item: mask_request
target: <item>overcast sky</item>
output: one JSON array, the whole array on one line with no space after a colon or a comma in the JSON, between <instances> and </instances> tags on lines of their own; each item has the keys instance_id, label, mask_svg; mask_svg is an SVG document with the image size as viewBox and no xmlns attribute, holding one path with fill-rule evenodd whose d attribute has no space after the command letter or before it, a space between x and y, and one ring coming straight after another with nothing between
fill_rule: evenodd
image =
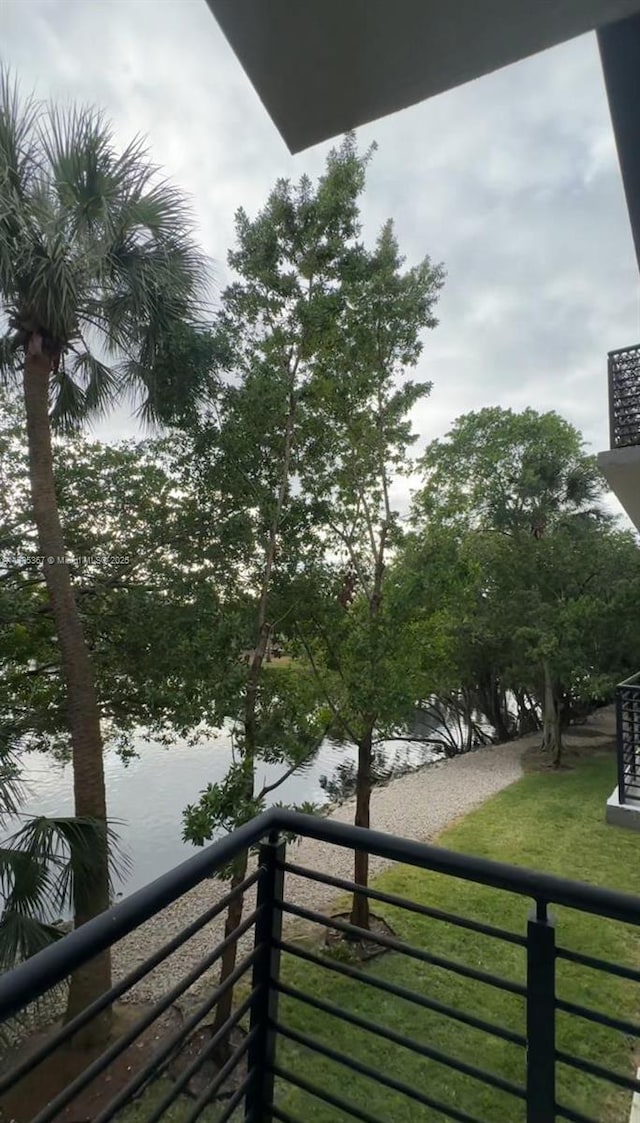
<instances>
[{"instance_id":1,"label":"overcast sky","mask_svg":"<svg viewBox=\"0 0 640 1123\"><path fill-rule=\"evenodd\" d=\"M447 267L447 282L439 305L440 326L427 336L421 373L434 382L433 394L414 417L422 442L444 433L458 414L487 405L556 409L582 429L594 453L608 446L606 352L639 341L638 277L595 39L591 34L359 130L362 147L377 139L379 149L370 168L364 205L365 235L370 240L386 217L394 217L402 249L411 263L427 254ZM240 204L251 213L261 206L276 178L320 173L329 144L291 158L203 0L0 0L0 53L28 89L35 88L39 96L92 102L107 109L123 142L140 131L148 136L153 157L192 196L202 241L224 283L226 253L233 240L233 213ZM134 431L126 416L117 414L102 434L127 435Z\"/></svg>"}]
</instances>

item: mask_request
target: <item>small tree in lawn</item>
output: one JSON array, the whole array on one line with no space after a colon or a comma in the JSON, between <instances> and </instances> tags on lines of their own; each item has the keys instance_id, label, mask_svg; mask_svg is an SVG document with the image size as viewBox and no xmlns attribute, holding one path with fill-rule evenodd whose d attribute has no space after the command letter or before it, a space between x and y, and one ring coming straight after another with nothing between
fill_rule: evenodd
<instances>
[{"instance_id":1,"label":"small tree in lawn","mask_svg":"<svg viewBox=\"0 0 640 1123\"><path fill-rule=\"evenodd\" d=\"M399 516L392 499L391 486L411 468L409 451L414 439L410 422L411 409L430 392L430 383L406 380L407 370L416 366L422 350L421 331L436 326L433 310L443 281L443 269L426 260L405 271L391 223L385 225L372 252L361 247L351 263L341 313L334 332L335 344L313 389L313 405L322 424L303 484L322 507L327 557L343 556L346 567L336 599L341 615L328 629L319 619L300 629L300 640L336 718L336 728L358 747L355 824L369 827L372 753L375 736L390 731L407 718L420 695L417 679L418 661L411 657L409 608L388 580L388 563L401 537ZM363 929L369 926L368 897L355 893L351 921ZM368 854L355 853L354 882L365 887L368 881Z\"/></svg>"},{"instance_id":2,"label":"small tree in lawn","mask_svg":"<svg viewBox=\"0 0 640 1123\"><path fill-rule=\"evenodd\" d=\"M203 505L209 503L221 534L229 532L246 546L237 570L238 590L235 607L238 624L235 644L230 645L224 712L233 724L237 760L222 785L209 786L185 813L185 837L200 845L221 829L227 830L253 816L261 807L267 792L256 788L256 769L260 760L282 764L282 778L317 750L326 727L326 714L319 704L317 685L307 667L268 664L267 656L273 637L294 618L299 608L290 592L296 575L319 549L313 503L300 486L307 450L323 421L314 415L312 387L320 369L328 368L341 303L345 268L356 254L359 229L358 198L364 186L366 157L357 154L353 137L348 137L339 149L329 154L326 170L315 188L305 176L295 188L285 179L277 182L264 208L253 221L241 209L236 216L237 247L228 257L238 279L223 293L220 331L226 342L234 377L220 394L219 421L194 427L194 468L201 480ZM226 935L231 935L241 923L243 901L240 895L227 911ZM220 979L222 984L235 966L236 946L232 942L222 961ZM231 1008L232 990L217 1005L216 1028L225 1024ZM240 884L246 875L247 855L243 853L232 868L232 887Z\"/></svg>"}]
</instances>

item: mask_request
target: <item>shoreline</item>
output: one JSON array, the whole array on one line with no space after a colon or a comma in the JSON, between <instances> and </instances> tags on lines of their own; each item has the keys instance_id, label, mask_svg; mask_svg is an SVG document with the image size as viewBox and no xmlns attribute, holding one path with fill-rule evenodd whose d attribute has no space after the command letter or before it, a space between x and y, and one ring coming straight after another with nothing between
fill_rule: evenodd
<instances>
[{"instance_id":1,"label":"shoreline","mask_svg":"<svg viewBox=\"0 0 640 1123\"><path fill-rule=\"evenodd\" d=\"M521 757L527 749L539 743L539 732L504 744L488 746L447 759L427 762L418 769L374 786L371 797L371 828L419 841L433 841L446 827L523 776ZM207 879L113 947L114 980L118 980L224 896L229 883L214 879ZM167 990L167 979L175 980L196 965L223 938L224 914L206 926L123 997L130 1002L147 1002L156 1000ZM289 845L289 855L295 863L349 880L352 876L352 851L305 838ZM323 910L338 896L334 889L301 876L287 875L287 898L299 906ZM353 820L355 796L331 808L329 817L345 823ZM217 974L217 966L204 974L181 1001L187 1000L213 982ZM370 876L374 878L393 863L371 855ZM248 933L239 943L240 955L246 954L251 946L252 934ZM255 903L255 892L248 892L245 899L247 913Z\"/></svg>"},{"instance_id":2,"label":"shoreline","mask_svg":"<svg viewBox=\"0 0 640 1123\"><path fill-rule=\"evenodd\" d=\"M503 744L484 746L451 758L426 762L418 769L390 779L374 787L371 798L371 828L418 841L436 843L444 830L526 775L524 756L539 747L541 735L537 732ZM211 878L205 880L113 946L113 982L117 983L222 898L229 889L226 881ZM224 911L123 995L119 1002L132 1005L155 1003L218 945L223 937ZM289 844L288 857L297 864L351 881L353 874L353 856L350 850L306 838ZM597 751L611 746L615 732L615 713L613 705L596 710L585 722L570 728L566 735L568 755L586 745ZM340 894L333 888L299 875L287 875L286 898L298 905L326 912ZM171 1005L180 1013L190 1012L203 991L216 986L219 966L217 962ZM42 1027L42 1005L25 1013L27 1020L18 1019L6 1042L16 1045L33 1031L35 1023ZM328 817L345 822L353 822L355 796L333 807ZM52 1005L45 1003L48 1021L56 1018L64 1006L64 988L58 988ZM371 855L369 872L372 880L394 863ZM238 942L240 959L252 949L253 929ZM289 938L299 937L302 921L292 917L287 925ZM255 886L245 896L245 916L255 905ZM255 856L249 862L249 870L255 867Z\"/></svg>"}]
</instances>

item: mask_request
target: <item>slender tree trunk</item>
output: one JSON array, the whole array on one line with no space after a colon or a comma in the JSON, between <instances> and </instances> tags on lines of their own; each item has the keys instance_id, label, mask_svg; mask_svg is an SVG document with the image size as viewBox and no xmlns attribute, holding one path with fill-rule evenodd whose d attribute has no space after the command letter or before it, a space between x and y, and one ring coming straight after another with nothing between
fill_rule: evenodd
<instances>
[{"instance_id":1,"label":"slender tree trunk","mask_svg":"<svg viewBox=\"0 0 640 1123\"><path fill-rule=\"evenodd\" d=\"M358 763L356 797L355 826L370 828L371 770L372 746L372 727L358 743ZM354 892L350 919L351 923L361 928L369 929L369 899L366 895ZM369 856L367 851L354 851L354 881L356 885L368 887Z\"/></svg>"},{"instance_id":2,"label":"slender tree trunk","mask_svg":"<svg viewBox=\"0 0 640 1123\"><path fill-rule=\"evenodd\" d=\"M554 709L554 738L553 757L552 762L555 769L560 767L563 749L563 728L562 719L563 705L561 699L556 698Z\"/></svg>"},{"instance_id":3,"label":"slender tree trunk","mask_svg":"<svg viewBox=\"0 0 640 1123\"><path fill-rule=\"evenodd\" d=\"M545 751L550 751L553 743L553 717L554 711L553 684L548 661L543 659L543 672L544 676L543 697L543 714L542 737L541 747Z\"/></svg>"},{"instance_id":4,"label":"slender tree trunk","mask_svg":"<svg viewBox=\"0 0 640 1123\"><path fill-rule=\"evenodd\" d=\"M508 723L508 716L503 711L501 703L501 694L498 681L493 671L488 671L485 680L478 684L479 695L482 700L482 708L485 716L494 730L499 743L510 740L511 732Z\"/></svg>"},{"instance_id":5,"label":"slender tree trunk","mask_svg":"<svg viewBox=\"0 0 640 1123\"><path fill-rule=\"evenodd\" d=\"M108 846L106 831L106 799L99 711L90 659L71 582L55 491L51 437L48 412L48 397L51 358L43 353L39 337L33 336L25 362L24 383L31 492L40 553L44 556L43 568L60 649L61 666L65 686L72 753L75 815L99 821L105 827L103 843L95 857L95 867L91 884L74 884L74 926L78 927L109 907ZM111 986L110 951L105 951L72 975L66 1017L71 1018ZM110 1017L106 1014L82 1032L83 1045L103 1039L109 1028Z\"/></svg>"},{"instance_id":6,"label":"slender tree trunk","mask_svg":"<svg viewBox=\"0 0 640 1123\"><path fill-rule=\"evenodd\" d=\"M525 735L537 731L540 727L540 722L534 705L528 693L524 690L516 691L516 697L518 709L518 731L520 735Z\"/></svg>"},{"instance_id":7,"label":"slender tree trunk","mask_svg":"<svg viewBox=\"0 0 640 1123\"><path fill-rule=\"evenodd\" d=\"M510 740L513 732L505 694L497 677L492 675L493 704L496 724L496 731L501 742Z\"/></svg>"},{"instance_id":8,"label":"slender tree trunk","mask_svg":"<svg viewBox=\"0 0 640 1123\"><path fill-rule=\"evenodd\" d=\"M473 705L470 691L463 691L464 705L464 718L466 730L466 752L472 751L473 743L474 724L473 721Z\"/></svg>"},{"instance_id":9,"label":"slender tree trunk","mask_svg":"<svg viewBox=\"0 0 640 1123\"><path fill-rule=\"evenodd\" d=\"M543 726L542 735L542 749L550 754L553 767L557 768L560 764L563 746L562 737L562 706L557 696L549 661L543 659L544 685Z\"/></svg>"},{"instance_id":10,"label":"slender tree trunk","mask_svg":"<svg viewBox=\"0 0 640 1123\"><path fill-rule=\"evenodd\" d=\"M368 828L370 824L371 771L373 730L376 716L368 713L365 717L365 734L358 742L358 760L355 825ZM388 525L386 521L382 526L376 554L373 587L369 600L369 617L371 626L375 628L375 621L378 614L382 598L385 550ZM362 928L370 928L369 899L366 895L355 892L353 896L351 914L351 923ZM368 887L369 856L367 852L356 851L354 855L354 881L356 885Z\"/></svg>"},{"instance_id":11,"label":"slender tree trunk","mask_svg":"<svg viewBox=\"0 0 640 1123\"><path fill-rule=\"evenodd\" d=\"M532 719L535 723L535 729L541 729L541 723L539 713L539 700L534 696L532 696L530 691L526 690L524 693L526 703L532 716Z\"/></svg>"},{"instance_id":12,"label":"slender tree trunk","mask_svg":"<svg viewBox=\"0 0 640 1123\"><path fill-rule=\"evenodd\" d=\"M214 1034L225 1025L231 1015L233 1006L233 988L229 988L217 1003L212 1033ZM227 911L225 922L224 938L229 937L242 923L244 900L241 893L231 904ZM220 986L235 968L237 957L237 944L234 940L227 948L221 957L219 980ZM247 874L248 854L245 850L238 858L235 864L230 886L232 890L242 883ZM218 1047L216 1059L221 1067L230 1056L230 1042L227 1035Z\"/></svg>"},{"instance_id":13,"label":"slender tree trunk","mask_svg":"<svg viewBox=\"0 0 640 1123\"><path fill-rule=\"evenodd\" d=\"M254 765L257 746L257 712L260 674L270 643L270 628L267 618L272 573L275 560L282 513L288 492L297 402L295 391L296 363L291 370L291 384L285 433L282 472L276 507L265 551L265 561L257 617L257 642L250 659L244 710L244 735L243 756L247 774L246 795L249 800L254 796ZM231 935L242 922L244 900L241 894L228 908L225 924L225 937ZM232 1012L233 1002L233 987L226 992L216 1007L214 1033L222 1028ZM221 986L234 969L237 961L237 943L233 941L222 957L219 980ZM245 879L249 858L246 852L238 857L231 884L232 888ZM229 1040L224 1039L218 1051L218 1057L223 1063L229 1052Z\"/></svg>"}]
</instances>

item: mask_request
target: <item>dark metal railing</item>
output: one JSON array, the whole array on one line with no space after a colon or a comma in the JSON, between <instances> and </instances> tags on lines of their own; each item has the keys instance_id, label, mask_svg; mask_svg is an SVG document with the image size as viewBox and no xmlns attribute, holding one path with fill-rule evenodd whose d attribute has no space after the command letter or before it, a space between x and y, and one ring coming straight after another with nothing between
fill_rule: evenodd
<instances>
[{"instance_id":1,"label":"dark metal railing","mask_svg":"<svg viewBox=\"0 0 640 1123\"><path fill-rule=\"evenodd\" d=\"M618 782L618 797L621 804L636 800L640 801L640 673L619 684L616 690L616 723Z\"/></svg>"},{"instance_id":2,"label":"dark metal railing","mask_svg":"<svg viewBox=\"0 0 640 1123\"><path fill-rule=\"evenodd\" d=\"M608 364L610 434L610 445L611 449L640 444L640 345L609 351Z\"/></svg>"},{"instance_id":3,"label":"dark metal railing","mask_svg":"<svg viewBox=\"0 0 640 1123\"><path fill-rule=\"evenodd\" d=\"M598 972L637 985L640 971L633 966L607 961L569 944L571 910L640 928L639 898L275 807L0 978L0 1020L9 1035L39 1000L52 999L70 973L178 900L247 849L259 844L257 863L245 879L115 984L86 1010L26 1052L8 1047L0 1073L0 1106L7 1118L28 1119L14 1110L19 1088L38 1086L39 1072L95 1018L154 971L164 968L162 997L122 1030L31 1115L39 1123L56 1120L89 1089L116 1088L89 1115L96 1123L105 1123L135 1104L135 1120L156 1123L179 1102L181 1123L200 1118L249 1123L302 1123L287 1098L295 1089L323 1109L366 1123L384 1123L363 1087L378 1088L397 1099L399 1118L432 1119L433 1115L462 1123L484 1123L454 1095L447 1099L428 1080L418 1086L403 1079L387 1058L397 1049L410 1052L424 1065L436 1065L510 1104L490 1116L529 1123L598 1123L597 1119L558 1099L556 1078L559 1065L629 1094L640 1090L640 1081L605 1064L606 1049L593 1060L557 1043L555 1030L561 1017L638 1040L640 1025L612 1012L568 1000L559 980L561 964L571 971ZM389 912L432 922L439 932L461 931L469 961L444 955L436 941L422 945L381 930L369 931L353 925L347 915L331 916L293 901L288 886L317 883L329 894L355 891L352 881L288 860L283 836L307 836L334 846L357 850L530 901L530 910L522 910L522 931L513 931L479 918L452 913L375 888L357 890ZM522 1080L456 1054L431 1036L406 1033L402 1016L394 1027L386 1016L394 1003L443 1020L517 1052ZM347 959L322 954L316 944L282 923L286 917L376 944L416 968L412 975L392 979ZM501 1025L477 1000L471 1010L454 1001L447 990L434 992L430 982L438 971L450 980L503 995L518 1008L517 1025ZM172 956L204 933L239 895L246 898L245 918L239 927L191 962L179 977ZM349 1030L348 1043L370 1038L384 1046L382 1055L346 1048L336 1039L323 1040L287 1015L292 1003ZM312 982L316 978L350 981L380 999L373 1019L354 1006L337 1004ZM236 1003L228 1019L191 1050L186 1048L232 986ZM237 964L222 986L207 978L231 943L238 944ZM154 1046L134 1065L120 1064L154 1026ZM159 1029L164 1016L187 995L180 1027ZM318 1057L320 1079L311 1079L296 1061L303 1055ZM321 1076L327 1065L344 1071L344 1080L331 1087ZM506 948L520 963L517 976L502 967ZM105 1079L120 1063L119 1080L108 1084ZM482 951L485 945L503 950L493 959ZM551 905L563 908L556 922L548 912ZM295 963L305 966L303 974L286 969ZM224 1039L228 1048L222 1060L217 1050Z\"/></svg>"}]
</instances>

